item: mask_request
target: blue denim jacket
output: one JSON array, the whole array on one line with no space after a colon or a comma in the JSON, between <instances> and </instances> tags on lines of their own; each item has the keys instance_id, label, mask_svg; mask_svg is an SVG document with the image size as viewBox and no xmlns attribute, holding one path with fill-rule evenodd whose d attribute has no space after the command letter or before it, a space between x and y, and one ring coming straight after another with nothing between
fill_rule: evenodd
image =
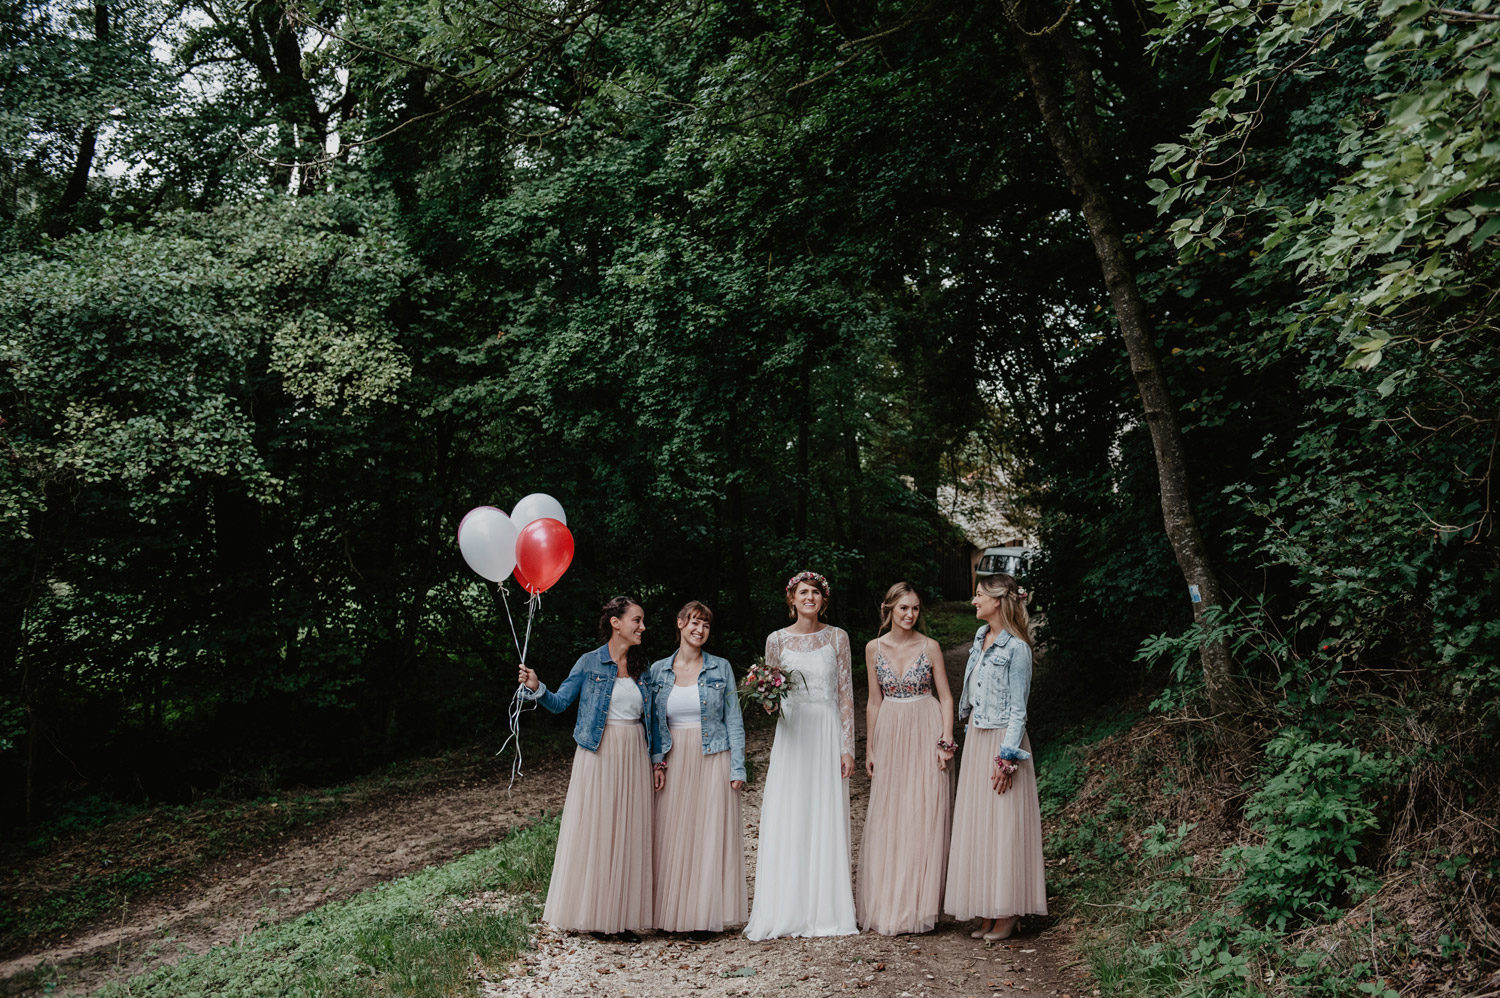
<instances>
[{"instance_id":1,"label":"blue denim jacket","mask_svg":"<svg viewBox=\"0 0 1500 998\"><path fill-rule=\"evenodd\" d=\"M705 653L697 683L699 691L702 741L702 755L710 755L727 750L731 752L731 780L746 779L744 727L736 690L736 681L730 664L723 658ZM659 732L659 740L653 747L653 762L661 761L672 747L670 732L666 719L667 698L675 681L673 669L676 653L652 664L645 675L646 685L653 690L653 729Z\"/></svg>"},{"instance_id":2,"label":"blue denim jacket","mask_svg":"<svg viewBox=\"0 0 1500 998\"><path fill-rule=\"evenodd\" d=\"M1002 630L987 651L982 647L990 625L980 625L973 642L965 670L962 693L957 714L962 721L974 709L975 693L982 693L983 709L974 714L972 724L978 728L1005 729L1005 736L999 755L1003 758L1020 761L1030 758L1030 754L1020 749L1020 743L1025 733L1029 689L1032 673L1032 651L1027 643Z\"/></svg>"},{"instance_id":3,"label":"blue denim jacket","mask_svg":"<svg viewBox=\"0 0 1500 998\"><path fill-rule=\"evenodd\" d=\"M577 699L579 706L574 732L575 742L584 749L596 752L601 742L618 668L609 655L608 645L581 656L555 692L551 692L543 682L535 692L522 686L520 692L523 699L533 700L552 713L562 713ZM641 689L644 702L644 719L649 723L654 716L650 686L644 682L644 675L636 682ZM647 723L648 744L655 746L660 738Z\"/></svg>"}]
</instances>

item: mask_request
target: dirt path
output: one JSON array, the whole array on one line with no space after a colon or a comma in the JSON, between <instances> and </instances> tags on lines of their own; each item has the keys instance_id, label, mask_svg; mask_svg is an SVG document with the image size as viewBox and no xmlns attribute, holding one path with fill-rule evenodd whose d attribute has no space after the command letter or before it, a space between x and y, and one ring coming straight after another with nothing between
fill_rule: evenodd
<instances>
[{"instance_id":1,"label":"dirt path","mask_svg":"<svg viewBox=\"0 0 1500 998\"><path fill-rule=\"evenodd\" d=\"M953 923L941 923L933 933L921 936L884 937L867 933L858 936L775 940L755 944L730 933L702 945L653 935L634 945L599 943L588 937L562 937L544 932L535 952L509 971L514 976L486 980L482 995L522 998L562 998L566 996L705 996L822 995L861 992L874 998L936 998L940 996L1004 996L1028 994L1074 998L1097 994L1078 963L1064 959L1070 952L1068 934L1056 928L995 944L978 943Z\"/></svg>"},{"instance_id":2,"label":"dirt path","mask_svg":"<svg viewBox=\"0 0 1500 998\"><path fill-rule=\"evenodd\" d=\"M0 982L45 964L57 967L60 985L51 994L78 994L231 940L263 923L291 918L331 901L488 845L513 827L562 808L570 759L564 756L531 767L513 795L500 774L427 793L395 799L347 813L267 854L226 861L203 877L201 883L129 910L117 921L79 934L63 945L0 963ZM484 995L552 996L696 994L722 996L778 994L785 990L820 995L859 990L871 996L1091 995L1094 989L1073 949L1071 931L1054 919L1027 919L1019 937L992 945L968 938L969 925L944 921L928 935L887 937L877 935L754 943L730 932L700 945L666 935L650 935L635 945L599 942L587 936L563 936L542 927L535 949L516 964L483 980ZM749 876L753 877L760 799L758 784L747 787L744 804ZM861 768L850 784L854 842L859 843L869 785ZM746 749L764 774L772 731L752 730ZM962 675L966 647L944 656L954 688ZM864 690L858 690L857 719L862 739Z\"/></svg>"},{"instance_id":3,"label":"dirt path","mask_svg":"<svg viewBox=\"0 0 1500 998\"><path fill-rule=\"evenodd\" d=\"M514 793L507 793L509 760L495 762L492 775L427 792L387 797L345 813L264 852L221 862L190 884L128 909L119 917L74 934L57 946L0 962L0 994L32 994L9 979L47 964L56 968L58 986L50 995L84 994L111 980L123 980L154 967L232 941L260 924L290 919L325 904L492 844L510 829L562 809L571 757L555 758L530 766Z\"/></svg>"}]
</instances>

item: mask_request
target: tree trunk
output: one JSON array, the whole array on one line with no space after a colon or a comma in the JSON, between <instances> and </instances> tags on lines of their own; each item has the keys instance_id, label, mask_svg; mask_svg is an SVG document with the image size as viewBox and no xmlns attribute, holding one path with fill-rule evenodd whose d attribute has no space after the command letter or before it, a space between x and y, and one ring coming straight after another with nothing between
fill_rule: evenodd
<instances>
[{"instance_id":1,"label":"tree trunk","mask_svg":"<svg viewBox=\"0 0 1500 998\"><path fill-rule=\"evenodd\" d=\"M725 445L728 463L728 484L726 489L729 521L729 575L733 594L731 619L741 628L749 628L753 620L753 605L751 597L749 561L746 542L746 506L742 467L743 462L740 441L742 428L738 401L731 400L730 414L725 427Z\"/></svg>"},{"instance_id":2,"label":"tree trunk","mask_svg":"<svg viewBox=\"0 0 1500 998\"><path fill-rule=\"evenodd\" d=\"M799 372L799 386L800 404L798 408L798 421L796 447L796 467L794 536L803 541L808 535L810 508L809 491L811 487L810 458L810 436L813 418L813 410L811 398L811 375L812 359L810 355L811 346L804 345Z\"/></svg>"},{"instance_id":3,"label":"tree trunk","mask_svg":"<svg viewBox=\"0 0 1500 998\"><path fill-rule=\"evenodd\" d=\"M97 126L93 122L82 127L74 163L68 181L60 198L57 209L61 221L85 196L97 143ZM107 4L101 0L94 5L94 38L102 46L109 41L109 9Z\"/></svg>"},{"instance_id":4,"label":"tree trunk","mask_svg":"<svg viewBox=\"0 0 1500 998\"><path fill-rule=\"evenodd\" d=\"M1223 595L1195 517L1188 482L1187 461L1175 405L1160 366L1151 328L1124 242L1120 222L1100 169L1102 138L1094 112L1090 70L1060 24L1056 32L1033 35L1012 20L1018 52L1050 142L1077 197L1092 240L1140 394L1155 453L1165 530L1189 590L1195 618L1200 624L1210 609L1223 606ZM1210 706L1215 715L1234 727L1243 702L1225 641L1204 641L1200 655ZM1066 67L1070 74L1076 106L1069 111L1051 67Z\"/></svg>"}]
</instances>

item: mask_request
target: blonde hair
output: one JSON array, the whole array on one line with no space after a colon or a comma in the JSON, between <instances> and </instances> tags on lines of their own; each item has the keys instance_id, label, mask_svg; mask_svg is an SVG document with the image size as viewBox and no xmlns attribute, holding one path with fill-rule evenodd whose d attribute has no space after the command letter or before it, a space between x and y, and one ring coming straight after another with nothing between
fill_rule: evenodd
<instances>
[{"instance_id":1,"label":"blonde hair","mask_svg":"<svg viewBox=\"0 0 1500 998\"><path fill-rule=\"evenodd\" d=\"M916 625L918 630L925 634L925 623L921 613L924 606L921 596L909 582L901 581L892 585L887 591L881 605L881 617L880 624L877 630L877 637L891 627L894 607L901 597L908 594L916 598L919 608L919 614Z\"/></svg>"},{"instance_id":2,"label":"blonde hair","mask_svg":"<svg viewBox=\"0 0 1500 998\"><path fill-rule=\"evenodd\" d=\"M998 602L997 611L1001 627L1030 646L1032 641L1026 604L1028 594L1019 587L1014 577L1001 573L984 578L978 581L978 589Z\"/></svg>"}]
</instances>

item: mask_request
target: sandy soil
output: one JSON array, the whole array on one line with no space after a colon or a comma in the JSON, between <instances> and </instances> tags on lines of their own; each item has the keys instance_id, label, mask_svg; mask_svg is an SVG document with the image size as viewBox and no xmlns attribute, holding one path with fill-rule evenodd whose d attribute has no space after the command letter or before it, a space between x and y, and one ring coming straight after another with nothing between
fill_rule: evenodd
<instances>
[{"instance_id":1,"label":"sandy soil","mask_svg":"<svg viewBox=\"0 0 1500 998\"><path fill-rule=\"evenodd\" d=\"M932 933L921 936L883 937L866 933L858 936L752 942L730 933L701 945L656 935L634 945L600 943L587 936L562 937L544 931L535 952L509 970L509 976L485 980L482 995L539 998L570 996L696 996L825 995L853 992L896 998L1030 994L1079 998L1097 994L1080 965L1069 958L1069 936L1058 927L993 945L975 941L953 923L943 923Z\"/></svg>"},{"instance_id":2,"label":"sandy soil","mask_svg":"<svg viewBox=\"0 0 1500 998\"><path fill-rule=\"evenodd\" d=\"M0 982L43 965L55 966L61 983L51 994L77 994L231 940L261 924L293 917L320 905L492 843L511 828L562 808L570 760L566 756L528 766L524 780L507 793L508 772L431 791L392 799L351 811L269 852L221 863L194 885L140 905L57 946L0 963ZM754 943L732 932L700 944L669 935L649 935L637 944L612 943L540 929L535 949L514 965L485 973L483 995L547 996L696 994L722 996L863 991L872 996L1005 995L1015 993L1080 996L1096 994L1065 923L1035 918L1024 921L1018 937L991 945L968 937L971 925L942 921L934 932L920 936L881 937L877 935ZM751 878L760 802L759 784L745 790L745 824ZM861 768L850 785L854 841L859 842L869 784ZM746 748L763 774L773 732L767 729L751 731ZM949 650L946 665L955 685L961 676L966 648ZM863 688L855 711L863 739ZM13 981L4 993L24 994Z\"/></svg>"}]
</instances>

